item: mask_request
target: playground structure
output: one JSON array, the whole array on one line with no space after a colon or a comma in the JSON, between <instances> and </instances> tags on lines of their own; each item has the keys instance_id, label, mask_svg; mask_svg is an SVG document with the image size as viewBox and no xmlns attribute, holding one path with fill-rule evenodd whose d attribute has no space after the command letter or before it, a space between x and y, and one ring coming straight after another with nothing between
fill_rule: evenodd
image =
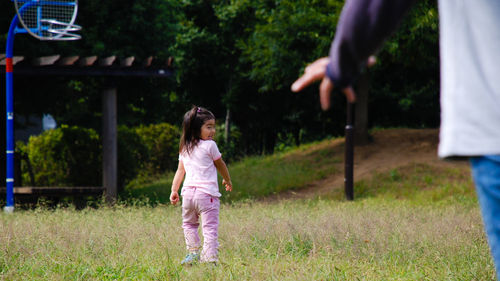
<instances>
[{"instance_id":1,"label":"playground structure","mask_svg":"<svg viewBox=\"0 0 500 281\"><path fill-rule=\"evenodd\" d=\"M105 77L108 82L101 91L102 101L102 133L103 177L102 186L57 187L43 186L36 186L30 182L31 186L20 185L19 181L15 179L14 194L19 200L32 202L41 197L51 198L57 201L58 198L71 197L82 203L81 197L100 196L104 193L109 201L116 200L118 187L117 182L117 101L119 94L119 78L167 78L173 75L172 58L164 60L151 56L140 58L133 56L127 56L123 57L113 56L102 57L93 55L89 56L70 56L52 55L38 57L13 56L12 60L16 77L24 77L28 78L32 76L55 77ZM6 64L5 54L0 54L0 67ZM0 188L0 195L5 194L5 188ZM4 72L6 68L0 68L0 75ZM20 178L16 173L15 177ZM19 166L18 161L15 166Z\"/></svg>"},{"instance_id":2,"label":"playground structure","mask_svg":"<svg viewBox=\"0 0 500 281\"><path fill-rule=\"evenodd\" d=\"M6 46L5 68L6 76L6 205L4 209L5 212L14 212L14 157L15 147L14 140L13 75L13 46L15 34L27 33L41 40L48 40L63 41L80 39L80 36L72 32L79 31L81 27L74 24L76 18L78 7L77 0L63 0L51 1L29 0L13 0L16 10L16 14L12 20L9 28Z\"/></svg>"}]
</instances>

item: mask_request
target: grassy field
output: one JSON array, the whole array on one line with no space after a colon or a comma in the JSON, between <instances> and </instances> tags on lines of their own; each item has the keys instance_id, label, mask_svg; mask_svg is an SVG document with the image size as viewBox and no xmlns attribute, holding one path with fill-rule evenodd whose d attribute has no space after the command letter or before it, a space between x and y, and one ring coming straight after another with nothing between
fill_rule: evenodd
<instances>
[{"instance_id":1,"label":"grassy field","mask_svg":"<svg viewBox=\"0 0 500 281\"><path fill-rule=\"evenodd\" d=\"M355 184L355 202L344 201L342 190L335 190L321 198L272 202L265 202L242 196L243 200L230 200L221 207L220 246L220 264L215 267L204 265L182 267L179 262L185 255L180 208L159 203L149 205L139 201L126 201L115 206L77 211L71 208L38 208L34 210L19 210L12 214L0 214L0 280L482 280L495 280L494 270L484 233L472 183L467 172L462 169L412 164L377 175ZM263 160L276 164L284 157L296 157L297 162L313 153L316 161L339 161L321 156L323 152L306 147L289 153L265 158L256 158L242 165L242 170L268 165ZM272 181L281 187L259 192L270 194L282 189L300 187L301 172L295 181L291 172L282 180L273 172L259 174L253 171L260 182ZM257 180L247 185L255 188Z\"/></svg>"}]
</instances>

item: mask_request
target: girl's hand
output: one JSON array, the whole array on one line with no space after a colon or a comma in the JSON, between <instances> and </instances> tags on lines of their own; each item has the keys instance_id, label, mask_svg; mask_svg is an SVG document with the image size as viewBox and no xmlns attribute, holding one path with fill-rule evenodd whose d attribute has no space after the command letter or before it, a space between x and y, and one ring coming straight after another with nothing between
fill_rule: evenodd
<instances>
[{"instance_id":1,"label":"girl's hand","mask_svg":"<svg viewBox=\"0 0 500 281\"><path fill-rule=\"evenodd\" d=\"M179 196L178 192L176 192L172 191L170 196L170 200L171 204L176 205L179 201Z\"/></svg>"},{"instance_id":2,"label":"girl's hand","mask_svg":"<svg viewBox=\"0 0 500 281\"><path fill-rule=\"evenodd\" d=\"M225 187L226 191L227 191L231 192L232 190L232 182L230 181L228 182L223 179L222 183Z\"/></svg>"}]
</instances>

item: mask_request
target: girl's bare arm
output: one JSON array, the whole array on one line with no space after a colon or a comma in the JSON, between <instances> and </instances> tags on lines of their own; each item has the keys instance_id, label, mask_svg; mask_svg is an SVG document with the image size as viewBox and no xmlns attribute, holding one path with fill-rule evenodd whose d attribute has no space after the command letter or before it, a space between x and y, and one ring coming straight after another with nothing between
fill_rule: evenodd
<instances>
[{"instance_id":1,"label":"girl's bare arm","mask_svg":"<svg viewBox=\"0 0 500 281\"><path fill-rule=\"evenodd\" d=\"M218 158L220 159L214 161L214 163L217 169L223 178L223 184L226 188L226 191L232 191L232 184L229 172L225 163L222 158Z\"/></svg>"},{"instance_id":2,"label":"girl's bare arm","mask_svg":"<svg viewBox=\"0 0 500 281\"><path fill-rule=\"evenodd\" d=\"M173 180L171 190L170 200L173 205L175 205L179 200L179 198L178 191L183 180L185 175L185 169L182 161L179 161L178 167Z\"/></svg>"}]
</instances>

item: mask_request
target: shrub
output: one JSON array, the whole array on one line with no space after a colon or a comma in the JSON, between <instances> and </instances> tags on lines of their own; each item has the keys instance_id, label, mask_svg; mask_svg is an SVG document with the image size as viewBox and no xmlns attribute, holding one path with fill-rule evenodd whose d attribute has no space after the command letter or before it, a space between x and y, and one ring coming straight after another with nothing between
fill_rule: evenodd
<instances>
[{"instance_id":1,"label":"shrub","mask_svg":"<svg viewBox=\"0 0 500 281\"><path fill-rule=\"evenodd\" d=\"M136 128L136 131L149 151L148 159L145 163L145 169L152 174L161 174L168 170L175 170L178 162L178 147L180 136L180 131L177 127L167 123L162 123L158 124L152 124L148 126L143 126Z\"/></svg>"},{"instance_id":2,"label":"shrub","mask_svg":"<svg viewBox=\"0 0 500 281\"><path fill-rule=\"evenodd\" d=\"M35 184L39 186L85 186L102 184L102 147L100 137L94 130L73 126L63 125L59 128L47 131L38 136L32 136L26 146L18 146L18 150L28 154L34 176ZM118 150L118 186L120 191L131 180L140 175L157 175L176 168L178 156L178 144L180 133L178 128L166 123L152 125L135 128L119 127L117 140ZM28 181L29 177L25 166L23 179Z\"/></svg>"},{"instance_id":3,"label":"shrub","mask_svg":"<svg viewBox=\"0 0 500 281\"><path fill-rule=\"evenodd\" d=\"M118 185L121 190L130 180L135 178L144 167L146 162L148 161L149 155L148 149L140 137L136 132L136 130L121 125L118 129L118 138L117 142L118 150Z\"/></svg>"},{"instance_id":4,"label":"shrub","mask_svg":"<svg viewBox=\"0 0 500 281\"><path fill-rule=\"evenodd\" d=\"M99 136L93 129L89 129L73 126L62 125L60 128L46 131L38 136L31 136L26 148L33 169L36 185L43 186L97 186L102 184L102 169L101 142Z\"/></svg>"},{"instance_id":5,"label":"shrub","mask_svg":"<svg viewBox=\"0 0 500 281\"><path fill-rule=\"evenodd\" d=\"M34 180L34 176L32 167L28 157L27 144L20 140L15 142L15 165L19 165L19 171L15 171L15 179L14 186L28 186L26 185L35 186ZM0 171L1 176L5 178L5 171ZM20 178L16 177L18 172L21 173ZM2 169L5 170L5 166L2 166ZM5 161L4 157L1 161Z\"/></svg>"}]
</instances>

